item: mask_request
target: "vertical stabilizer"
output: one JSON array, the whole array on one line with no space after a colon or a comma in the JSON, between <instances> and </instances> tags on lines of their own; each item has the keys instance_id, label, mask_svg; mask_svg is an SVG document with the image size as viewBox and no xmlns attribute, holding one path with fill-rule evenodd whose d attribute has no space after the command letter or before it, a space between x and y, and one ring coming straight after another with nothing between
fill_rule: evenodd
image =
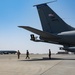
<instances>
[{"instance_id":1,"label":"vertical stabilizer","mask_svg":"<svg viewBox=\"0 0 75 75\"><path fill-rule=\"evenodd\" d=\"M39 15L41 22L43 30L43 31L51 33L58 33L60 32L73 30L75 29L65 23L52 9L46 4L39 4L41 5L36 5Z\"/></svg>"}]
</instances>

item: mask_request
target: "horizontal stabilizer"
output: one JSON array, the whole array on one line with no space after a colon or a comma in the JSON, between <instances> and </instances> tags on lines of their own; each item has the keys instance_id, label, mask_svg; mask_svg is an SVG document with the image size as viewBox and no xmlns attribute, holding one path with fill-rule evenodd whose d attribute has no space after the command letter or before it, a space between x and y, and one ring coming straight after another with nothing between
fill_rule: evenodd
<instances>
[{"instance_id":1,"label":"horizontal stabilizer","mask_svg":"<svg viewBox=\"0 0 75 75\"><path fill-rule=\"evenodd\" d=\"M19 26L17 27L23 28L34 33L39 35L43 37L56 39L59 39L59 37L57 37L57 36L50 33L39 30L28 26Z\"/></svg>"}]
</instances>

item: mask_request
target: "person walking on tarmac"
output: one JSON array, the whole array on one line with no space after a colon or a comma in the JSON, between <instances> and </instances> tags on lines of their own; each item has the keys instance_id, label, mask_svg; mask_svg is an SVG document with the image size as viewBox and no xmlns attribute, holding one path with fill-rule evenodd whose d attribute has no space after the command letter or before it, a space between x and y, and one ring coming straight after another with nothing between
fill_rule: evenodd
<instances>
[{"instance_id":1,"label":"person walking on tarmac","mask_svg":"<svg viewBox=\"0 0 75 75\"><path fill-rule=\"evenodd\" d=\"M49 59L51 59L51 50L49 48Z\"/></svg>"},{"instance_id":2,"label":"person walking on tarmac","mask_svg":"<svg viewBox=\"0 0 75 75\"><path fill-rule=\"evenodd\" d=\"M20 59L20 54L21 54L19 50L17 51L18 59Z\"/></svg>"},{"instance_id":3,"label":"person walking on tarmac","mask_svg":"<svg viewBox=\"0 0 75 75\"><path fill-rule=\"evenodd\" d=\"M26 54L26 60L27 58L30 59L29 55L29 51L27 49Z\"/></svg>"}]
</instances>

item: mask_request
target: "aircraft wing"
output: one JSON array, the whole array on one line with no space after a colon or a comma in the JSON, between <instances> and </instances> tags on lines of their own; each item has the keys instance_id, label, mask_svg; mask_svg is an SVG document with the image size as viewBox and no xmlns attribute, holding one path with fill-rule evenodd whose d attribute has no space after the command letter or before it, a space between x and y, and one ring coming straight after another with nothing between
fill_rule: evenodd
<instances>
[{"instance_id":1,"label":"aircraft wing","mask_svg":"<svg viewBox=\"0 0 75 75\"><path fill-rule=\"evenodd\" d=\"M43 37L56 39L59 39L59 37L50 33L39 30L28 26L17 26L19 27L27 30L39 35Z\"/></svg>"}]
</instances>

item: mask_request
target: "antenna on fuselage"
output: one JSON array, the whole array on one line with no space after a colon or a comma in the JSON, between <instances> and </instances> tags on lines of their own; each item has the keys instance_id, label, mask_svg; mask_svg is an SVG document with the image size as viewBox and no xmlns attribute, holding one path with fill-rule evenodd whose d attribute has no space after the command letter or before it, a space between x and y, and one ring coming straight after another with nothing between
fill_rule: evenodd
<instances>
[{"instance_id":1,"label":"antenna on fuselage","mask_svg":"<svg viewBox=\"0 0 75 75\"><path fill-rule=\"evenodd\" d=\"M47 4L55 2L57 2L57 0L53 0L55 1L45 2L47 3L41 3L43 4ZM38 5L33 5L33 7L40 5L42 4L36 4Z\"/></svg>"}]
</instances>

